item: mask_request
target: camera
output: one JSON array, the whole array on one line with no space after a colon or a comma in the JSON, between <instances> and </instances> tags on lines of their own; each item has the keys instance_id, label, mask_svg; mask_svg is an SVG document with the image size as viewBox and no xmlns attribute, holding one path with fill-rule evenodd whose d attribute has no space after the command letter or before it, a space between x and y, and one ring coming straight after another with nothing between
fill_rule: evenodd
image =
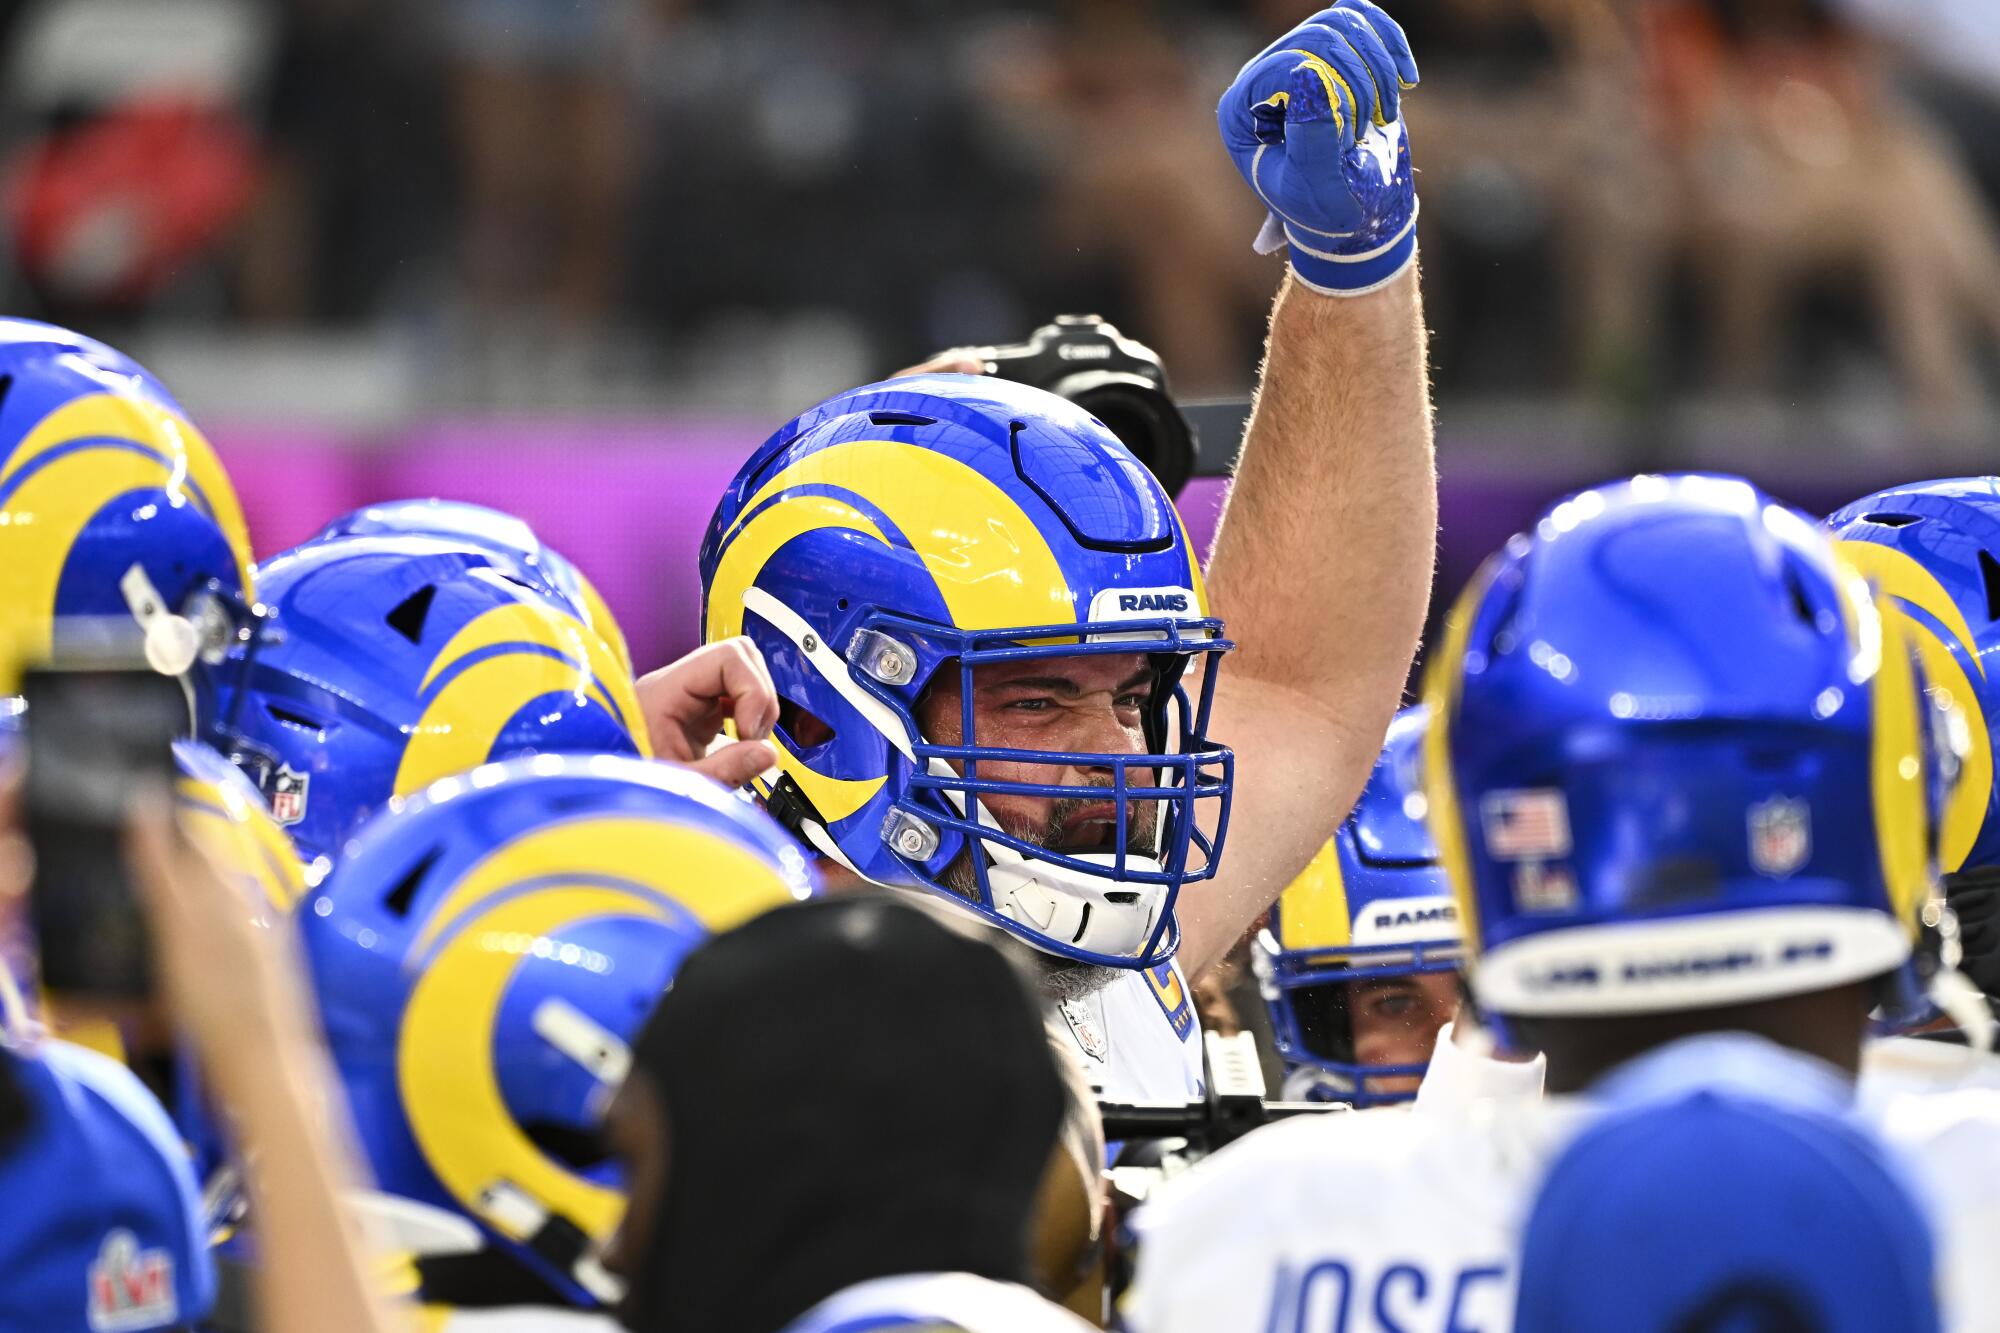
<instances>
[{"instance_id":1,"label":"camera","mask_svg":"<svg viewBox=\"0 0 2000 1333\"><path fill-rule=\"evenodd\" d=\"M1197 459L1192 425L1171 397L1163 364L1150 348L1121 334L1116 327L1095 315L1061 315L1017 344L964 349L984 364L984 373L1053 392L1095 416L1153 473L1170 496L1177 496L1192 474Z\"/></svg>"}]
</instances>

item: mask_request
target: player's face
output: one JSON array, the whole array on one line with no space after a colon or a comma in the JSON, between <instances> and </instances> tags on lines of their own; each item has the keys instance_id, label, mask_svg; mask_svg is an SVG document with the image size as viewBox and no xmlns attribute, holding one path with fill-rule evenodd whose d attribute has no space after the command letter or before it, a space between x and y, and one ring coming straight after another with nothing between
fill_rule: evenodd
<instances>
[{"instance_id":1,"label":"player's face","mask_svg":"<svg viewBox=\"0 0 2000 1333\"><path fill-rule=\"evenodd\" d=\"M1347 1000L1352 1026L1355 1063L1362 1065L1423 1064L1430 1059L1439 1029L1456 1015L1460 995L1457 974L1449 971L1347 982ZM1420 1080L1414 1076L1368 1079L1369 1091L1379 1094L1413 1093Z\"/></svg>"},{"instance_id":2,"label":"player's face","mask_svg":"<svg viewBox=\"0 0 2000 1333\"><path fill-rule=\"evenodd\" d=\"M1137 653L986 664L973 670L971 705L979 746L1121 755L1146 753L1144 718L1153 698L1154 674L1145 656ZM1078 788L1077 796L1057 798L996 794L982 795L985 806L1007 832L1038 845L1069 852L1114 852L1118 841L1116 804L1089 791L1114 785L1114 772L1108 765L979 762L979 777ZM938 744L960 744L963 737L961 673L947 665L920 705L919 722L926 737ZM1155 854L1158 819L1157 802L1128 802L1127 852ZM970 865L952 867L954 887L969 889ZM1133 771L1127 783L1151 784L1152 775Z\"/></svg>"}]
</instances>

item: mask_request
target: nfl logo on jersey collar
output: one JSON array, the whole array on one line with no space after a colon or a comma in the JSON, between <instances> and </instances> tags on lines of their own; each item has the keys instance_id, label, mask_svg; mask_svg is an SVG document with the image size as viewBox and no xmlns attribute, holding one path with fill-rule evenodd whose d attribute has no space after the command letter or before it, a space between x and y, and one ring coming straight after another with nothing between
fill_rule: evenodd
<instances>
[{"instance_id":1,"label":"nfl logo on jersey collar","mask_svg":"<svg viewBox=\"0 0 2000 1333\"><path fill-rule=\"evenodd\" d=\"M1105 1032L1101 998L1094 996L1063 1001L1058 1008L1081 1050L1092 1059L1101 1063L1109 1059L1109 1041Z\"/></svg>"}]
</instances>

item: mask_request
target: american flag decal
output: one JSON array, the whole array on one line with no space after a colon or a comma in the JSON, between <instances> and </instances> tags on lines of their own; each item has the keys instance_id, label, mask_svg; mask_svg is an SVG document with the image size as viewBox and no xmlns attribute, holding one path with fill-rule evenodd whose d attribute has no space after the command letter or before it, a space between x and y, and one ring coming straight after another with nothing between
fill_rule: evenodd
<instances>
[{"instance_id":1,"label":"american flag decal","mask_svg":"<svg viewBox=\"0 0 2000 1333\"><path fill-rule=\"evenodd\" d=\"M1504 861L1560 858L1568 855L1572 844L1565 796L1558 789L1519 789L1491 792L1481 802L1481 820L1486 849L1493 858Z\"/></svg>"}]
</instances>

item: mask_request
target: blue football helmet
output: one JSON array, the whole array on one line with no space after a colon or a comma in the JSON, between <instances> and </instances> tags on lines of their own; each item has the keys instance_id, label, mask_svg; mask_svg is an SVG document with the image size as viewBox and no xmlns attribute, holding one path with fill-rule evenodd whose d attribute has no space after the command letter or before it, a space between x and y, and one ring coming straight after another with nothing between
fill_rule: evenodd
<instances>
[{"instance_id":1,"label":"blue football helmet","mask_svg":"<svg viewBox=\"0 0 2000 1333\"><path fill-rule=\"evenodd\" d=\"M1930 813L1937 762L1901 617L1892 615L1811 521L1735 477L1644 476L1582 492L1558 504L1488 561L1462 596L1428 671L1425 694L1433 716L1424 766L1430 816L1475 954L1470 979L1483 1007L1501 1015L1614 1015L1750 1002L1895 974L1911 960L1922 911L1937 900Z\"/></svg>"},{"instance_id":2,"label":"blue football helmet","mask_svg":"<svg viewBox=\"0 0 2000 1333\"><path fill-rule=\"evenodd\" d=\"M179 774L176 803L182 828L202 847L221 872L242 890L245 902L257 915L276 919L288 914L305 893L304 868L293 843L269 812L259 791L242 770L211 748L196 741L177 741L172 749Z\"/></svg>"},{"instance_id":3,"label":"blue football helmet","mask_svg":"<svg viewBox=\"0 0 2000 1333\"><path fill-rule=\"evenodd\" d=\"M798 847L753 806L683 768L624 757L537 754L448 779L378 817L298 916L329 1046L375 1178L388 1194L474 1221L495 1246L581 1305L611 1300L616 1293L595 1258L622 1213L621 1178L598 1133L605 1104L625 1074L631 1043L685 955L706 939L772 907L815 893L811 871Z\"/></svg>"},{"instance_id":4,"label":"blue football helmet","mask_svg":"<svg viewBox=\"0 0 2000 1333\"><path fill-rule=\"evenodd\" d=\"M307 860L333 856L366 819L393 798L413 795L432 782L511 755L531 752L650 753L632 681L604 639L558 602L515 582L491 554L461 542L409 535L315 541L270 559L257 570L266 613L258 631L233 653L211 744L246 769Z\"/></svg>"},{"instance_id":5,"label":"blue football helmet","mask_svg":"<svg viewBox=\"0 0 2000 1333\"><path fill-rule=\"evenodd\" d=\"M271 816L250 778L226 758L197 741L177 741L172 748L177 769L176 808L181 829L204 850L221 874L241 893L244 910L267 925L287 917L306 892L305 871L293 842ZM192 1053L185 1050L176 1055L170 1107L181 1138L204 1183L225 1158L227 1147L205 1094Z\"/></svg>"},{"instance_id":6,"label":"blue football helmet","mask_svg":"<svg viewBox=\"0 0 2000 1333\"><path fill-rule=\"evenodd\" d=\"M392 501L367 505L332 521L312 540L326 540L349 536L410 534L460 540L500 558L495 563L507 576L557 598L604 639L629 675L633 674L629 650L620 628L594 585L564 556L543 544L528 522L506 513L473 503L432 498Z\"/></svg>"},{"instance_id":7,"label":"blue football helmet","mask_svg":"<svg viewBox=\"0 0 2000 1333\"><path fill-rule=\"evenodd\" d=\"M1348 983L1458 970L1463 951L1456 905L1425 822L1420 759L1428 716L1420 705L1400 712L1389 729L1386 745L1353 812L1281 896L1254 944L1252 962L1272 1021L1276 1048L1287 1065L1286 1098L1338 1102L1364 1106L1409 1099L1414 1093L1382 1090L1378 1080L1423 1076L1428 1063L1362 1064L1357 1060Z\"/></svg>"},{"instance_id":8,"label":"blue football helmet","mask_svg":"<svg viewBox=\"0 0 2000 1333\"><path fill-rule=\"evenodd\" d=\"M213 450L161 384L134 362L101 343L53 326L24 320L0 320L0 618L0 639L17 665L63 650L105 647L107 626L130 630L156 667L186 680L198 724L212 715L213 675L229 646L249 632L255 617L249 541L237 497Z\"/></svg>"},{"instance_id":9,"label":"blue football helmet","mask_svg":"<svg viewBox=\"0 0 2000 1333\"><path fill-rule=\"evenodd\" d=\"M1944 801L1939 838L1939 867L1946 873L2000 866L2000 795L1994 789L1991 727L2000 714L2000 683L1989 678L1985 660L2000 644L2000 477L1973 477L1911 484L1875 493L1837 510L1827 521L1844 558L1888 595L1917 651L1927 687L1952 725L1951 748L1958 760L1955 781Z\"/></svg>"},{"instance_id":10,"label":"blue football helmet","mask_svg":"<svg viewBox=\"0 0 2000 1333\"><path fill-rule=\"evenodd\" d=\"M938 374L871 385L831 399L778 430L743 466L720 502L701 550L706 640L748 634L769 664L783 705L775 739L784 776L758 788L775 816L819 853L874 882L931 888L1045 951L1122 969L1158 966L1178 948L1174 903L1183 884L1214 875L1226 830L1233 756L1206 735L1219 658L1230 646L1209 614L1196 555L1165 491L1104 426L1074 405L1037 389L988 378ZM1143 753L1091 754L982 744L972 708L974 671L988 663L1144 653L1153 673ZM1078 768L1107 774L1111 847L1057 850L1002 828L988 807L988 797L1076 798L1082 789L1061 783ZM917 709L942 672L954 672L966 704L954 744L922 734ZM998 781L980 767L995 761L1046 771L1046 781ZM1153 845L1134 844L1132 831L1157 811ZM803 714L823 725L802 737L792 723ZM1182 684L1203 663L1194 699Z\"/></svg>"}]
</instances>

